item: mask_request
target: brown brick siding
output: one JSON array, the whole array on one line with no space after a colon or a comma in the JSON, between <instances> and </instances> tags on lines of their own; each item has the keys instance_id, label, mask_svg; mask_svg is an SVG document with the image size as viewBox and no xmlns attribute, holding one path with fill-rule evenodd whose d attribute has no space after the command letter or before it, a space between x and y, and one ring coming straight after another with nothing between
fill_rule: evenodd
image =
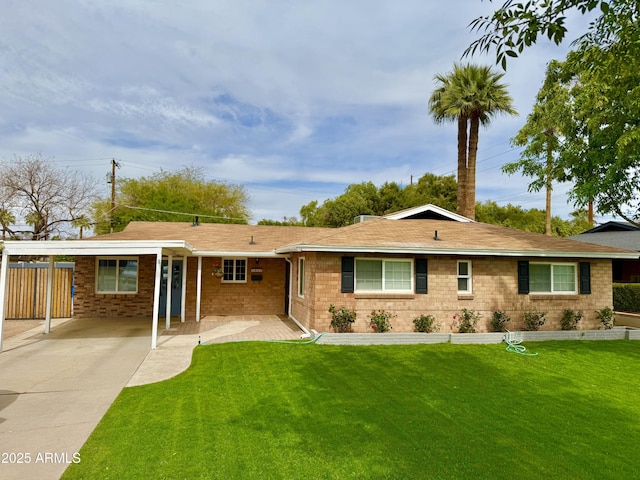
<instances>
[{"instance_id":1,"label":"brown brick siding","mask_svg":"<svg viewBox=\"0 0 640 480\"><path fill-rule=\"evenodd\" d=\"M93 318L122 317L126 318L147 317L152 317L153 311L153 303L155 268L155 256L138 256L139 265L138 290L137 294L97 294L95 277L96 271L96 257L76 256L74 279L75 288L74 303L74 317L83 318Z\"/></svg>"},{"instance_id":2,"label":"brown brick siding","mask_svg":"<svg viewBox=\"0 0 640 480\"><path fill-rule=\"evenodd\" d=\"M212 276L213 263L221 264L222 258L203 258L201 316L212 315L269 314L285 314L285 282L288 265L284 259L260 259L257 264L255 259L250 257L247 261L247 283L225 283L220 279ZM196 298L197 258L188 258L186 310L187 319L195 319ZM262 273L255 273L252 275L262 275L262 281L251 281L252 269L262 269Z\"/></svg>"},{"instance_id":3,"label":"brown brick siding","mask_svg":"<svg viewBox=\"0 0 640 480\"><path fill-rule=\"evenodd\" d=\"M413 318L423 313L434 315L441 324L441 332L455 331L453 316L463 308L476 310L483 315L477 330L488 331L491 315L494 310L503 310L513 319L507 326L512 330L523 329L523 313L530 308L546 311L548 320L541 330L558 330L563 309L583 310L584 318L578 328L598 328L599 324L595 318L595 310L612 305L611 260L591 260L591 295L518 295L517 290L517 258L480 257L464 258L472 262L473 294L461 296L457 295L456 261L460 258L452 256L428 257L428 294L341 294L341 255L334 254L308 253L293 255L291 313L294 317L309 329L328 332L330 324L329 304L357 309L359 315L353 330L363 332L368 331L368 315L372 309L385 309L396 315L392 320L393 332L408 332L413 330ZM212 275L212 264L221 262L221 258L203 258L201 315L280 314L285 313L286 281L289 264L283 259L247 259L247 283L227 284ZM151 317L153 310L153 286L155 267L155 255L139 256L139 281L137 294L99 295L95 293L95 258L78 256L76 260L74 313L75 317ZM188 321L195 318L196 296L197 257L187 259L187 276L186 315ZM302 255L305 259L305 297L298 297L297 275L298 259ZM261 268L262 281L251 281L251 268Z\"/></svg>"},{"instance_id":4,"label":"brown brick siding","mask_svg":"<svg viewBox=\"0 0 640 480\"><path fill-rule=\"evenodd\" d=\"M395 332L413 332L413 319L422 313L434 315L441 326L441 332L457 331L453 317L463 308L477 310L482 316L477 331L488 331L492 312L496 310L504 310L512 319L508 326L512 330L523 330L523 315L526 310L535 309L547 312L547 322L540 330L559 330L563 308L583 310L584 316L579 328L600 328L595 316L595 310L612 305L611 274L611 260L591 260L591 295L518 295L517 290L517 258L481 257L464 258L451 256L428 257L428 294L341 294L341 255L306 253L307 292L304 299L295 299L292 305L292 314L305 326L321 331L330 331L330 315L327 309L331 303L357 309L358 315L353 331L363 332L370 331L368 324L368 314L374 309L386 309L395 315L391 323ZM471 260L473 291L472 295L458 295L456 270L457 260ZM297 278L294 274L293 279L295 292Z\"/></svg>"},{"instance_id":5,"label":"brown brick siding","mask_svg":"<svg viewBox=\"0 0 640 480\"><path fill-rule=\"evenodd\" d=\"M255 314L283 314L285 310L285 282L288 265L284 259L260 259L257 264L255 259L249 258L247 262L247 282L235 284L223 282L212 275L213 263L222 263L222 258L203 258L201 316L212 315ZM95 257L77 257L75 271L75 287L74 316L81 318L93 317L97 318L116 317L132 318L139 317L151 317L153 313L153 303L155 268L155 255L139 256L139 277L137 294L95 294L95 280L96 262ZM196 297L197 258L188 258L187 273L186 317L189 320L195 319ZM263 277L261 281L251 281L251 268L262 268L262 273L254 273Z\"/></svg>"}]
</instances>

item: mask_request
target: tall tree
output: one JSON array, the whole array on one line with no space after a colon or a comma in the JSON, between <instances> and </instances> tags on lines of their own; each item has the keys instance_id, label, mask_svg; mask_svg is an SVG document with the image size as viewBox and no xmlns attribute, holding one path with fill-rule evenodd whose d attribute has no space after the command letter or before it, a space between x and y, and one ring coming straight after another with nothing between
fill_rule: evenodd
<instances>
[{"instance_id":1,"label":"tall tree","mask_svg":"<svg viewBox=\"0 0 640 480\"><path fill-rule=\"evenodd\" d=\"M15 157L10 161L6 161L0 164L0 188L3 197L0 212L0 220L2 224L3 236L7 233L12 237L23 238L27 236L34 240L46 240L55 235L71 235L70 227L89 212L91 203L95 198L97 183L95 179L76 171L55 169L50 160L40 155L31 155L24 157ZM31 227L31 231L25 231L16 226L15 222L23 222Z\"/></svg>"},{"instance_id":2,"label":"tall tree","mask_svg":"<svg viewBox=\"0 0 640 480\"><path fill-rule=\"evenodd\" d=\"M149 177L134 178L124 178L116 182L116 208L113 213L114 231L121 231L130 221L193 221L197 215L199 221L203 223L247 223L249 214L246 204L248 196L243 186L230 185L206 180L202 169L186 167L176 172L161 171ZM110 229L110 198L94 203L94 216L96 220L96 234L108 233Z\"/></svg>"},{"instance_id":3,"label":"tall tree","mask_svg":"<svg viewBox=\"0 0 640 480\"><path fill-rule=\"evenodd\" d=\"M584 13L600 8L600 14L590 25L589 30L574 43L575 50L568 55L563 69L566 81L572 81L571 100L577 127L567 135L560 160L574 184L569 196L579 207L595 201L598 211L604 214L612 213L640 226L640 91L640 2L636 0L559 0L551 2L544 0L533 0L522 4L508 0L490 17L481 17L472 22L472 29L485 33L466 50L466 55L495 48L498 62L506 68L506 57L516 57L526 48L536 43L539 35L546 35L558 44L566 35L565 14L573 9Z\"/></svg>"},{"instance_id":4,"label":"tall tree","mask_svg":"<svg viewBox=\"0 0 640 480\"><path fill-rule=\"evenodd\" d=\"M536 98L532 113L528 115L526 123L512 140L513 145L524 147L519 161L505 164L502 168L503 172L510 174L520 171L525 175L534 179L529 185L529 191L540 191L543 187L546 192L546 224L545 233L550 236L552 232L551 217L551 200L554 181L565 181L564 169L557 162L562 140L566 132L572 130L572 113L570 108L569 93L568 87L560 81L559 75L562 65L556 61L552 61L548 66L545 80Z\"/></svg>"},{"instance_id":5,"label":"tall tree","mask_svg":"<svg viewBox=\"0 0 640 480\"><path fill-rule=\"evenodd\" d=\"M430 112L437 123L458 122L458 176L457 213L469 218L475 219L476 161L480 125L487 126L496 115L501 114L517 115L512 105L512 101L505 84L499 83L504 74L492 71L490 67L467 64L463 65L455 64L451 72L436 75L437 87L430 97L429 104Z\"/></svg>"}]
</instances>

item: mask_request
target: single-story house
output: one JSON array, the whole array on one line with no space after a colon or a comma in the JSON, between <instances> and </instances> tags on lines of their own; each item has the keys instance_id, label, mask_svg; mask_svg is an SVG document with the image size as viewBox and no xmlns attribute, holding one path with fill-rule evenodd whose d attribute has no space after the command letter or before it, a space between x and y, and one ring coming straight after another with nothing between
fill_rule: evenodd
<instances>
[{"instance_id":1,"label":"single-story house","mask_svg":"<svg viewBox=\"0 0 640 480\"><path fill-rule=\"evenodd\" d=\"M475 222L430 204L383 217L366 220L340 229L226 224L199 224L168 222L132 222L121 232L75 241L5 242L0 283L0 312L4 312L6 266L13 256L73 254L75 258L75 285L74 316L91 318L148 317L152 320L152 348L156 347L159 317L179 316L182 321L198 321L205 315L276 314L290 316L303 330L330 331L329 305L355 308L358 316L353 331L369 331L367 314L382 308L392 313L393 332L413 331L413 319L421 314L432 314L441 325L441 331L455 331L452 318L465 307L483 314L479 330L486 331L493 311L502 310L512 317L511 329L521 328L523 312L534 309L547 312L549 320L543 329L559 329L562 312L566 307L585 312L581 328L599 328L594 311L612 305L612 260L638 259L638 252L547 236Z\"/></svg>"},{"instance_id":2,"label":"single-story house","mask_svg":"<svg viewBox=\"0 0 640 480\"><path fill-rule=\"evenodd\" d=\"M584 242L625 249L640 252L640 228L628 222L614 221L609 221L577 235L570 237L572 239ZM624 283L640 283L640 259L613 259L612 266L613 282Z\"/></svg>"}]
</instances>

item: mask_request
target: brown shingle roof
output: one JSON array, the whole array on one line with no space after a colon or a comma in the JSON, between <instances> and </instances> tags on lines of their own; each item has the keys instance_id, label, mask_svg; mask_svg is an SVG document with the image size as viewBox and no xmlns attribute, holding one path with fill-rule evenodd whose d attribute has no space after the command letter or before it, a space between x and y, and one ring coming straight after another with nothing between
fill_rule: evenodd
<instances>
[{"instance_id":1,"label":"brown shingle roof","mask_svg":"<svg viewBox=\"0 0 640 480\"><path fill-rule=\"evenodd\" d=\"M366 250L390 251L395 249L409 251L475 252L500 255L530 252L535 255L550 253L569 254L581 253L606 256L617 253L628 253L630 251L579 242L565 238L554 237L493 225L476 222L466 223L444 220L393 220L381 218L321 233L310 241L285 247L279 251L297 250L334 249L357 247ZM438 241L434 238L437 230Z\"/></svg>"},{"instance_id":2,"label":"brown shingle roof","mask_svg":"<svg viewBox=\"0 0 640 480\"><path fill-rule=\"evenodd\" d=\"M114 240L125 241L148 240L154 241L173 240L184 240L199 253L214 252L241 252L248 255L259 254L289 253L294 251L381 252L450 253L487 255L582 256L610 258L628 255L630 251L507 228L478 222L466 223L444 220L393 220L381 218L341 228L318 228L225 224L202 224L194 227L189 223L167 222L132 222L122 232L94 237L90 240ZM433 239L437 230L438 240Z\"/></svg>"},{"instance_id":3,"label":"brown shingle roof","mask_svg":"<svg viewBox=\"0 0 640 480\"><path fill-rule=\"evenodd\" d=\"M109 240L128 241L149 240L153 241L174 240L184 240L198 251L203 252L232 252L263 253L268 252L272 253L278 248L288 244L300 242L302 239L336 229L322 228L294 227L230 224L218 224L204 223L194 227L191 223L173 222L130 222L123 231L115 233L93 237L87 240Z\"/></svg>"}]
</instances>

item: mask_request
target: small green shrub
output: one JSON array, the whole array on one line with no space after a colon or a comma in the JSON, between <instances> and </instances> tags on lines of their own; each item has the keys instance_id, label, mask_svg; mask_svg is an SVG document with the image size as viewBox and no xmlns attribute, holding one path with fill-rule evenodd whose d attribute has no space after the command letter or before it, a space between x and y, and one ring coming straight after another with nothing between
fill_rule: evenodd
<instances>
[{"instance_id":1,"label":"small green shrub","mask_svg":"<svg viewBox=\"0 0 640 480\"><path fill-rule=\"evenodd\" d=\"M460 313L454 314L454 325L456 325L458 329L458 333L476 333L476 328L477 324L481 317L481 314L473 310L463 308Z\"/></svg>"},{"instance_id":2,"label":"small green shrub","mask_svg":"<svg viewBox=\"0 0 640 480\"><path fill-rule=\"evenodd\" d=\"M532 331L538 331L540 327L546 323L546 312L540 312L536 310L525 311L524 316L525 330Z\"/></svg>"},{"instance_id":3,"label":"small green shrub","mask_svg":"<svg viewBox=\"0 0 640 480\"><path fill-rule=\"evenodd\" d=\"M332 319L330 324L334 331L338 333L344 333L351 332L351 327L354 322L356 318L356 311L353 309L348 309L343 306L336 308L332 303L329 307L329 311L332 315Z\"/></svg>"},{"instance_id":4,"label":"small green shrub","mask_svg":"<svg viewBox=\"0 0 640 480\"><path fill-rule=\"evenodd\" d=\"M582 320L583 316L582 309L576 312L571 309L564 309L562 318L561 322L561 326L562 330L576 330L578 323Z\"/></svg>"},{"instance_id":5,"label":"small green shrub","mask_svg":"<svg viewBox=\"0 0 640 480\"><path fill-rule=\"evenodd\" d=\"M392 327L390 321L395 315L382 309L383 310L372 310L369 323L374 333L383 333L389 331Z\"/></svg>"},{"instance_id":6,"label":"small green shrub","mask_svg":"<svg viewBox=\"0 0 640 480\"><path fill-rule=\"evenodd\" d=\"M506 322L510 322L510 317L504 312L499 310L493 312L492 317L490 324L491 328L493 332L501 332L506 331Z\"/></svg>"},{"instance_id":7,"label":"small green shrub","mask_svg":"<svg viewBox=\"0 0 640 480\"><path fill-rule=\"evenodd\" d=\"M618 283L613 285L613 310L621 312L640 313L640 284L622 284Z\"/></svg>"},{"instance_id":8,"label":"small green shrub","mask_svg":"<svg viewBox=\"0 0 640 480\"><path fill-rule=\"evenodd\" d=\"M603 329L612 329L615 323L614 311L609 307L605 307L600 310L596 310L596 318L601 322Z\"/></svg>"},{"instance_id":9,"label":"small green shrub","mask_svg":"<svg viewBox=\"0 0 640 480\"><path fill-rule=\"evenodd\" d=\"M435 318L431 315L423 314L413 320L415 332L419 332L430 333L439 331L440 327L440 323L436 323Z\"/></svg>"}]
</instances>

